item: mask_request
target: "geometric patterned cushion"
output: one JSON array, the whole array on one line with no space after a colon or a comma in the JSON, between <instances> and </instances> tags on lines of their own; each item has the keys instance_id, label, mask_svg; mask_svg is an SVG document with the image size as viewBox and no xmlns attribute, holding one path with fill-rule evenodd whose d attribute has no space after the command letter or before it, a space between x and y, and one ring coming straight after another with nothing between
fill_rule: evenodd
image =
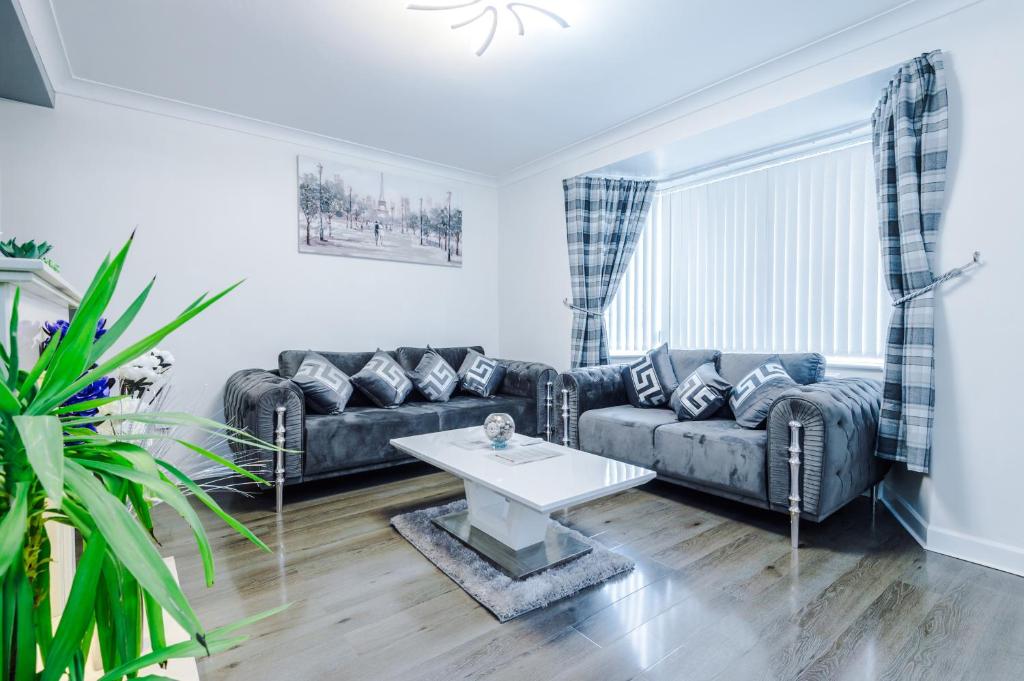
<instances>
[{"instance_id":1,"label":"geometric patterned cushion","mask_svg":"<svg viewBox=\"0 0 1024 681\"><path fill-rule=\"evenodd\" d=\"M623 368L623 380L630 403L635 407L645 408L666 406L678 384L669 356L667 342L650 351L639 359Z\"/></svg>"},{"instance_id":2,"label":"geometric patterned cushion","mask_svg":"<svg viewBox=\"0 0 1024 681\"><path fill-rule=\"evenodd\" d=\"M428 347L428 351L423 355L415 370L409 373L409 377L418 391L431 402L447 402L458 385L458 375L448 362L443 359L437 352Z\"/></svg>"},{"instance_id":3,"label":"geometric patterned cushion","mask_svg":"<svg viewBox=\"0 0 1024 681\"><path fill-rule=\"evenodd\" d=\"M292 379L301 389L307 406L312 413L325 414L341 414L353 392L353 388L349 377L318 353L309 352Z\"/></svg>"},{"instance_id":4,"label":"geometric patterned cushion","mask_svg":"<svg viewBox=\"0 0 1024 681\"><path fill-rule=\"evenodd\" d=\"M727 396L732 386L718 375L713 363L704 363L682 381L672 395L670 404L680 421L707 419L718 411L726 401Z\"/></svg>"},{"instance_id":5,"label":"geometric patterned cushion","mask_svg":"<svg viewBox=\"0 0 1024 681\"><path fill-rule=\"evenodd\" d=\"M505 377L506 368L495 360L488 358L474 350L470 349L458 372L459 386L462 390L481 397L490 397L497 391Z\"/></svg>"},{"instance_id":6,"label":"geometric patterned cushion","mask_svg":"<svg viewBox=\"0 0 1024 681\"><path fill-rule=\"evenodd\" d=\"M757 428L764 424L771 406L779 396L797 384L784 369L778 356L769 359L746 375L734 388L729 401L737 422L740 426L748 428Z\"/></svg>"},{"instance_id":7,"label":"geometric patterned cushion","mask_svg":"<svg viewBox=\"0 0 1024 681\"><path fill-rule=\"evenodd\" d=\"M378 349L372 358L358 373L351 377L351 381L376 405L383 408L394 408L400 405L409 395L413 387L412 382L398 363L388 354Z\"/></svg>"}]
</instances>

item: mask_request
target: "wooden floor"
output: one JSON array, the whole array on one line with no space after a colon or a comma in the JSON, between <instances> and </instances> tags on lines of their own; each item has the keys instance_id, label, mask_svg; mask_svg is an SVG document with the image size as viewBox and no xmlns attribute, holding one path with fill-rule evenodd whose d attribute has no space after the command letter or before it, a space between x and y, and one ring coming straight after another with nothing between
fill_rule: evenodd
<instances>
[{"instance_id":1,"label":"wooden floor","mask_svg":"<svg viewBox=\"0 0 1024 681\"><path fill-rule=\"evenodd\" d=\"M561 520L636 560L636 571L502 625L388 526L391 515L462 496L461 484L451 476L418 468L290 489L283 522L277 523L269 497L230 500L230 509L277 551L266 555L205 514L217 558L218 580L212 589L203 589L198 558L181 523L161 509L158 534L166 553L175 554L185 589L208 628L287 602L289 610L252 628L252 638L240 648L199 661L204 681L371 679L643 680L710 679L1024 679L1024 579L922 550L881 507L873 530L868 499L859 500L821 526L805 523L797 561L789 549L788 520L781 516L658 483L573 509Z\"/></svg>"}]
</instances>

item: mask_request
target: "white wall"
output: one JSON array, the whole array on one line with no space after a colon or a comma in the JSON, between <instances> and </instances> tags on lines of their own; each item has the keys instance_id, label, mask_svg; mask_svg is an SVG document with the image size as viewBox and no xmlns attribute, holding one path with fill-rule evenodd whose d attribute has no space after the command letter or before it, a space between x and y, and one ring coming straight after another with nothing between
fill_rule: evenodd
<instances>
[{"instance_id":1,"label":"white wall","mask_svg":"<svg viewBox=\"0 0 1024 681\"><path fill-rule=\"evenodd\" d=\"M64 277L83 291L106 251L118 248L137 225L138 231L114 309L118 310L156 274L156 287L134 328L148 332L180 311L200 293L247 279L240 288L163 343L179 359L174 389L184 405L211 414L219 414L222 386L231 372L244 367L274 367L281 349L369 350L407 345L483 344L489 351L498 351L497 280L497 189L460 180L451 184L463 196L466 231L464 268L455 268L299 254L296 241L296 154L366 163L337 149L321 149L62 95L54 111L0 100L0 168L3 178L0 223L4 236L50 241ZM425 173L400 159L392 162L396 173Z\"/></svg>"},{"instance_id":2,"label":"white wall","mask_svg":"<svg viewBox=\"0 0 1024 681\"><path fill-rule=\"evenodd\" d=\"M567 366L571 313L559 301L570 294L561 180L702 132L896 64L935 47L946 51L951 99L951 160L947 209L941 238L939 268L958 266L977 248L983 252L987 265L968 280L943 289L939 296L937 326L937 404L932 476L897 475L887 489L889 502L911 526L918 523L922 541L930 548L1024 574L1024 531L1017 500L1024 476L1018 421L1012 414L1024 376L1020 353L1024 338L1024 307L1016 297L1024 288L1024 237L1019 208L1024 136L1016 132L1024 102L1024 71L1019 66L1020 37L1024 34L1024 4L1016 0L987 0L957 9L965 3L937 1L928 9L917 3L907 10L948 9L948 15L935 19L896 12L885 26L867 26L694 96L673 107L559 155L509 179L499 190L502 316L500 329L503 353Z\"/></svg>"}]
</instances>

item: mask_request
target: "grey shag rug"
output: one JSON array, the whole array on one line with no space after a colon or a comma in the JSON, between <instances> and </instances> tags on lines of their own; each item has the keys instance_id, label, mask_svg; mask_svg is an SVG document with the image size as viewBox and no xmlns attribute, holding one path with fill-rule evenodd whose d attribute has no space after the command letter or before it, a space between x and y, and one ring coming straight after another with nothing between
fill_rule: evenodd
<instances>
[{"instance_id":1,"label":"grey shag rug","mask_svg":"<svg viewBox=\"0 0 1024 681\"><path fill-rule=\"evenodd\" d=\"M635 567L634 561L610 550L577 532L568 530L579 540L593 547L591 552L566 564L552 568L522 580L515 580L507 576L457 539L433 523L432 519L438 516L466 509L466 500L459 500L448 504L398 515L391 519L392 526L428 559L477 601L494 614L499 621L505 622L525 613L566 597Z\"/></svg>"}]
</instances>

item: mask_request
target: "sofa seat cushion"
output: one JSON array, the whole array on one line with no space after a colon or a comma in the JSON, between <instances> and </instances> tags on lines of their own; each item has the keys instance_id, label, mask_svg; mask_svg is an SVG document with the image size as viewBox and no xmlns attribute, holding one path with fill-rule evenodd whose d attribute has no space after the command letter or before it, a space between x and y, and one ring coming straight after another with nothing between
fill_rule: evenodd
<instances>
[{"instance_id":1,"label":"sofa seat cushion","mask_svg":"<svg viewBox=\"0 0 1024 681\"><path fill-rule=\"evenodd\" d=\"M508 413L515 422L517 432L536 436L536 411L534 401L529 398L516 396L500 395L490 398L484 398L465 395L455 395L446 402L420 404L416 405L435 413L439 420L439 430L443 431L475 426L482 426L487 416L493 413Z\"/></svg>"},{"instance_id":2,"label":"sofa seat cushion","mask_svg":"<svg viewBox=\"0 0 1024 681\"><path fill-rule=\"evenodd\" d=\"M353 407L338 415L306 415L306 445L304 475L317 475L345 469L382 464L406 458L389 444L390 439L439 431L439 416L424 403L402 405L392 409L369 407Z\"/></svg>"},{"instance_id":3,"label":"sofa seat cushion","mask_svg":"<svg viewBox=\"0 0 1024 681\"><path fill-rule=\"evenodd\" d=\"M671 409L637 408L629 404L585 411L580 417L578 424L578 438L580 450L650 468L655 460L655 432L659 427L678 422L675 414Z\"/></svg>"},{"instance_id":4,"label":"sofa seat cushion","mask_svg":"<svg viewBox=\"0 0 1024 681\"><path fill-rule=\"evenodd\" d=\"M657 428L654 435L656 461L655 470L668 476L728 491L743 496L765 501L767 497L766 459L767 431L744 429L733 420L713 419L712 420L677 422Z\"/></svg>"}]
</instances>

